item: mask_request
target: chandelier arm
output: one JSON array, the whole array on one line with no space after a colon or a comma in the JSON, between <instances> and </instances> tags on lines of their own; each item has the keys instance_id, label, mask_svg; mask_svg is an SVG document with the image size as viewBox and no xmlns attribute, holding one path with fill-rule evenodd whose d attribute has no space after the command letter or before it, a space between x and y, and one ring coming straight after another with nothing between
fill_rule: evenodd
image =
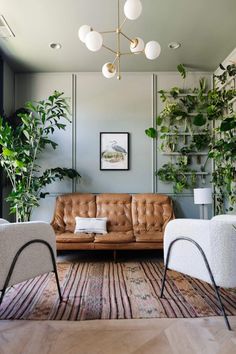
<instances>
[{"instance_id":1,"label":"chandelier arm","mask_svg":"<svg viewBox=\"0 0 236 354\"><path fill-rule=\"evenodd\" d=\"M116 30L110 30L106 31L101 31L98 33L103 34L116 33Z\"/></svg>"},{"instance_id":2,"label":"chandelier arm","mask_svg":"<svg viewBox=\"0 0 236 354\"><path fill-rule=\"evenodd\" d=\"M121 56L128 55L132 55L142 53L144 53L144 49L143 51L138 51L134 53L135 52L126 52L120 53Z\"/></svg>"},{"instance_id":3,"label":"chandelier arm","mask_svg":"<svg viewBox=\"0 0 236 354\"><path fill-rule=\"evenodd\" d=\"M108 50L115 54L117 54L117 52L109 47L103 44L102 47L103 47Z\"/></svg>"},{"instance_id":4,"label":"chandelier arm","mask_svg":"<svg viewBox=\"0 0 236 354\"><path fill-rule=\"evenodd\" d=\"M132 43L134 42L134 41L121 31L120 30L120 34L126 38L126 39Z\"/></svg>"},{"instance_id":5,"label":"chandelier arm","mask_svg":"<svg viewBox=\"0 0 236 354\"><path fill-rule=\"evenodd\" d=\"M121 30L124 25L126 22L127 18L125 16L125 18L121 24L120 25L119 29Z\"/></svg>"},{"instance_id":6,"label":"chandelier arm","mask_svg":"<svg viewBox=\"0 0 236 354\"><path fill-rule=\"evenodd\" d=\"M117 54L113 62L111 63L114 65L118 59L118 58Z\"/></svg>"},{"instance_id":7,"label":"chandelier arm","mask_svg":"<svg viewBox=\"0 0 236 354\"><path fill-rule=\"evenodd\" d=\"M117 66L118 72L117 79L119 80L121 79L120 70L120 0L118 0L117 3L118 10L117 13Z\"/></svg>"}]
</instances>

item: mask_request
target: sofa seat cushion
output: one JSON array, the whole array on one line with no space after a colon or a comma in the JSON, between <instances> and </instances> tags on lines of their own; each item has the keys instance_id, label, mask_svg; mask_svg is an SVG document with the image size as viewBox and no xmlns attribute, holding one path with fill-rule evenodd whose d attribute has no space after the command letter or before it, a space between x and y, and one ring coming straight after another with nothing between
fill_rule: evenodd
<instances>
[{"instance_id":1,"label":"sofa seat cushion","mask_svg":"<svg viewBox=\"0 0 236 354\"><path fill-rule=\"evenodd\" d=\"M162 242L163 240L163 232L155 231L157 232L152 232L136 233L135 236L136 242Z\"/></svg>"},{"instance_id":2,"label":"sofa seat cushion","mask_svg":"<svg viewBox=\"0 0 236 354\"><path fill-rule=\"evenodd\" d=\"M125 243L134 242L135 240L132 230L128 232L109 232L108 234L102 235L95 235L95 243Z\"/></svg>"},{"instance_id":3,"label":"sofa seat cushion","mask_svg":"<svg viewBox=\"0 0 236 354\"><path fill-rule=\"evenodd\" d=\"M56 234L56 242L61 243L76 243L93 242L94 240L94 234L80 233L65 232L65 233Z\"/></svg>"}]
</instances>

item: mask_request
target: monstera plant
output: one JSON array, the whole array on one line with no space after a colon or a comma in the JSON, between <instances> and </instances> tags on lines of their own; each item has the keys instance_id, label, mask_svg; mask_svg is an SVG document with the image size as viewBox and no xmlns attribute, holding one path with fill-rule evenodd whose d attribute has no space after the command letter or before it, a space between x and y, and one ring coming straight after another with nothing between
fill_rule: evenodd
<instances>
[{"instance_id":1,"label":"monstera plant","mask_svg":"<svg viewBox=\"0 0 236 354\"><path fill-rule=\"evenodd\" d=\"M56 180L61 180L67 177L71 179L80 177L79 173L74 169L58 167L53 167L42 172L42 168L38 163L38 158L46 147L50 147L55 150L58 144L51 139L52 134L59 129L65 130L66 126L65 122L70 122L69 115L68 104L62 93L55 91L48 99L37 102L30 102L26 103L25 108L18 116L19 123L14 128L6 118L0 117L0 143L1 149L0 162L12 186L12 190L6 200L10 203L10 212L16 214L16 221L28 221L31 215L32 209L39 205L39 200L47 194L43 190L46 186Z\"/></svg>"}]
</instances>

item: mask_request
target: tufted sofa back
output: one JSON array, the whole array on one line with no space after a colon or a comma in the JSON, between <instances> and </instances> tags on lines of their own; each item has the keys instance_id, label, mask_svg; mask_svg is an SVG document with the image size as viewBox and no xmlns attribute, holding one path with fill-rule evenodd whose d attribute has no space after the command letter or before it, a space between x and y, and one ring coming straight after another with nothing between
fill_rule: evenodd
<instances>
[{"instance_id":1,"label":"tufted sofa back","mask_svg":"<svg viewBox=\"0 0 236 354\"><path fill-rule=\"evenodd\" d=\"M129 231L133 229L132 223L131 210L131 196L128 194L101 194L96 197L97 211L97 217L108 217L107 228L108 232L117 231L124 232Z\"/></svg>"},{"instance_id":2,"label":"tufted sofa back","mask_svg":"<svg viewBox=\"0 0 236 354\"><path fill-rule=\"evenodd\" d=\"M159 194L138 194L132 196L132 213L134 234L135 236L143 233L150 232L150 233L160 231L158 232L162 232L169 221L174 218L173 211L172 201L168 196Z\"/></svg>"},{"instance_id":3,"label":"tufted sofa back","mask_svg":"<svg viewBox=\"0 0 236 354\"><path fill-rule=\"evenodd\" d=\"M57 234L68 232L74 232L75 226L75 216L86 217L107 217L108 221L107 226L108 232L125 232L134 231L134 235L137 236L147 233L160 232L161 237L168 221L174 218L171 198L165 195L155 194L138 194L134 195L124 194L112 194L110 193L97 195L76 193L62 195L57 197L55 211L53 220L51 224Z\"/></svg>"},{"instance_id":4,"label":"tufted sofa back","mask_svg":"<svg viewBox=\"0 0 236 354\"><path fill-rule=\"evenodd\" d=\"M92 194L70 193L72 194L68 194L62 195L57 197L56 202L56 206L53 220L51 224L54 229L56 233L61 233L69 231L70 232L74 232L75 226L75 216L86 217L96 217L96 196Z\"/></svg>"}]
</instances>

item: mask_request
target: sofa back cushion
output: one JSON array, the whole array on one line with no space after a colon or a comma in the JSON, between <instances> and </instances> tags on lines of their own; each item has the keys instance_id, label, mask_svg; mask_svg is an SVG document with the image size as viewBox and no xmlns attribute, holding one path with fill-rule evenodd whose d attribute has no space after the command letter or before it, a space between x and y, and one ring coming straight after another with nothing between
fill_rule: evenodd
<instances>
[{"instance_id":1,"label":"sofa back cushion","mask_svg":"<svg viewBox=\"0 0 236 354\"><path fill-rule=\"evenodd\" d=\"M74 232L75 228L75 218L76 216L88 218L96 216L96 199L95 195L91 194L72 193L63 195L57 197L56 202L56 206L53 220L51 224L54 229L56 233L69 232Z\"/></svg>"},{"instance_id":2,"label":"sofa back cushion","mask_svg":"<svg viewBox=\"0 0 236 354\"><path fill-rule=\"evenodd\" d=\"M108 232L114 231L115 232L124 232L129 231L133 229L132 225L131 208L131 196L127 194L111 194L101 194L96 196L97 212L96 217L107 217L107 228Z\"/></svg>"},{"instance_id":3,"label":"sofa back cushion","mask_svg":"<svg viewBox=\"0 0 236 354\"><path fill-rule=\"evenodd\" d=\"M174 218L172 202L168 196L159 194L138 194L132 196L132 214L134 234L136 236L147 233L159 232L163 232L165 227L169 220Z\"/></svg>"}]
</instances>

